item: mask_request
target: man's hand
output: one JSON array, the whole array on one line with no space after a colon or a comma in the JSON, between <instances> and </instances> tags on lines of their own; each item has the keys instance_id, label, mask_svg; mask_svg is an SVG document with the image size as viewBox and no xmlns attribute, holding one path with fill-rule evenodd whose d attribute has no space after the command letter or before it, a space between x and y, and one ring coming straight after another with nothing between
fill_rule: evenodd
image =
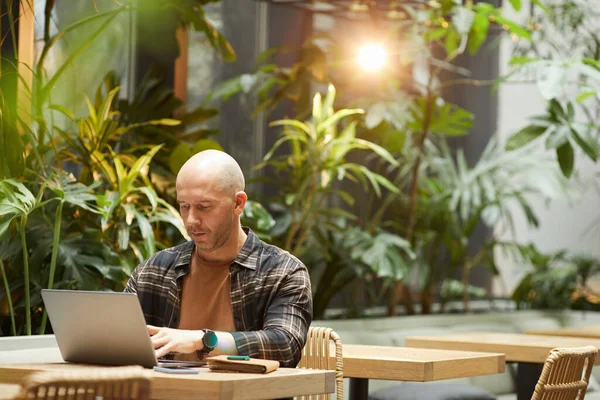
<instances>
[{"instance_id":1,"label":"man's hand","mask_svg":"<svg viewBox=\"0 0 600 400\"><path fill-rule=\"evenodd\" d=\"M203 332L201 331L175 329L163 327L158 327L147 325L147 328L150 335L153 346L155 350L156 357L160 358L171 352L176 353L181 353L186 354L195 352L197 350L201 350L203 346L202 342Z\"/></svg>"}]
</instances>

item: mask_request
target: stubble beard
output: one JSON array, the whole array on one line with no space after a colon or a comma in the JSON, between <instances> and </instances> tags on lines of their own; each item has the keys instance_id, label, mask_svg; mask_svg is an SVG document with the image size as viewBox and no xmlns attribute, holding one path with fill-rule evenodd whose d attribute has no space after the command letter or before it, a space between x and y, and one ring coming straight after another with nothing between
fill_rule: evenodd
<instances>
[{"instance_id":1,"label":"stubble beard","mask_svg":"<svg viewBox=\"0 0 600 400\"><path fill-rule=\"evenodd\" d=\"M205 234L208 240L204 242L199 243L195 243L198 250L209 251L213 251L218 249L224 246L227 242L232 231L233 225L233 220L230 220L229 223L220 225L216 231L210 231Z\"/></svg>"}]
</instances>

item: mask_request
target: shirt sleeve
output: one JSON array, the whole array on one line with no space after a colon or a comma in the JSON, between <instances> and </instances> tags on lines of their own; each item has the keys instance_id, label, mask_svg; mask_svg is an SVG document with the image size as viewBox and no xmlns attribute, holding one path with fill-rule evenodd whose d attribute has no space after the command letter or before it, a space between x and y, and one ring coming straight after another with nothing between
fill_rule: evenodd
<instances>
[{"instance_id":1,"label":"shirt sleeve","mask_svg":"<svg viewBox=\"0 0 600 400\"><path fill-rule=\"evenodd\" d=\"M137 279L140 266L139 266L134 269L123 291L129 293L137 293Z\"/></svg>"},{"instance_id":2,"label":"shirt sleeve","mask_svg":"<svg viewBox=\"0 0 600 400\"><path fill-rule=\"evenodd\" d=\"M300 360L302 351L305 344L308 331L312 318L312 297L310 279L308 270L302 263L298 263L295 269L283 275L281 285L275 288L276 292L266 311L266 315L262 331L232 332L239 354L257 358L278 360L282 367L295 367Z\"/></svg>"}]
</instances>

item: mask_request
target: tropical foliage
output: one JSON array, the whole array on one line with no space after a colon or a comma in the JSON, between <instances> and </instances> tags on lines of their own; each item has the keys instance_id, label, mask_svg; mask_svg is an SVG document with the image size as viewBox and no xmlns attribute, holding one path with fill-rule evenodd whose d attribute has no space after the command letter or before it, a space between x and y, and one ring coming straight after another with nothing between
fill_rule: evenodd
<instances>
[{"instance_id":1,"label":"tropical foliage","mask_svg":"<svg viewBox=\"0 0 600 400\"><path fill-rule=\"evenodd\" d=\"M432 299L443 281L459 274L467 310L470 294L469 277L473 269L486 267L496 275L495 254L504 250L519 260L524 260L517 243L499 238L481 227L497 228L502 221L510 231L514 213L521 211L532 228L538 227L538 218L530 200L535 197L564 199L575 188L565 179L574 175L577 147L591 160L596 161L598 153L597 101L598 57L597 35L589 27L594 15L591 3L578 10L575 0L549 2L533 1L531 18L518 23L521 1L509 2L518 18L507 17L503 10L482 2L457 2L448 0L430 2L417 9L399 5L396 21L385 21L377 30L379 37L395 37L392 54L402 54L401 60L388 60L391 66L374 77L367 77L348 64L349 45L355 47L357 42L345 43L344 27L308 39L297 49L283 48L267 50L258 60L256 69L226 82L215 90L214 95L226 99L238 93L258 96L259 103L252 115L271 111L284 102L293 102L299 121L311 113L311 89L332 81L341 93L340 107L358 107L367 111L356 123L357 136L377 143L390 152L398 162L396 169L380 161L368 160L374 171L388 178L397 190L384 189L356 207L346 202L343 215L338 213L338 221L329 225L321 224L309 234L311 243L320 244L320 256L305 256L305 261L324 276L338 290L358 277L363 277L369 293L391 288L388 298L389 314L394 314L397 300L402 297L407 311L413 313L411 284L403 284L416 274L424 312L430 312ZM532 118L532 124L515 133L506 144L493 139L475 165L469 165L462 151L452 151L454 137L467 135L472 130L474 114L445 99L454 86L466 84L496 86L533 72L543 96L548 100L547 114ZM459 56L475 54L485 47L489 36L499 32L509 34L514 42L515 52L508 75L494 81L472 79L470 72L455 63ZM402 242L413 256L379 264L369 258L365 269L364 257L352 258L343 244L356 231L352 249L364 249L378 234L391 235ZM543 136L546 148L555 151L563 178L552 165L552 160L534 150L534 139ZM274 230L284 236L293 231L284 200L276 213L288 216L277 220ZM289 68L272 62L274 54L295 52L298 61ZM376 260L389 260L386 240L380 238ZM317 290L314 297L319 311L330 297ZM576 76L577 89L566 96L567 77ZM299 191L284 191L280 199L293 199L303 186ZM554 42L552 32L564 32L572 41L561 37ZM572 43L583 49L582 53L574 53ZM580 111L585 121L577 119ZM481 242L475 250L473 242Z\"/></svg>"},{"instance_id":2,"label":"tropical foliage","mask_svg":"<svg viewBox=\"0 0 600 400\"><path fill-rule=\"evenodd\" d=\"M521 306L558 307L592 294L586 282L597 270L594 260L541 253L535 248L499 238L498 228L511 230L514 213L520 211L533 229L540 223L530 199L572 196L580 153L595 163L598 158L600 53L596 29L589 29L591 12L575 0L533 1L531 17L522 24L506 16L502 10L484 2L442 0L425 2L419 9L399 3L394 18L377 27L382 37L401 38L393 52L403 54L376 77L361 75L347 62L348 44L340 30L306 39L299 49L270 49L257 59L256 68L217 87L205 104L216 98L225 101L233 95L256 96L258 102L250 117L268 114L287 101L293 103L295 116L269 124L281 134L258 166L262 181L274 184L276 194L259 202L249 202L241 218L263 238L292 252L308 265L313 279L315 318L321 318L336 295L350 284L365 291L368 305L388 303L388 314L394 314L401 299L408 313L414 312L412 289L419 289L423 312L430 312L436 295L442 302L462 298L468 311L470 299L485 297L485 290L470 285L470 274L478 267L497 273L495 257L500 250L535 268L519 285L514 298ZM135 11L141 23L157 28L141 39L161 57L177 57L176 27L200 30L223 61L235 60L235 52L204 13L205 0L150 0L134 9L129 2L112 4L108 9L76 20L55 32L50 25L54 1L48 0L38 61L31 66L32 84L19 75L20 93L10 93L16 73L0 75L0 265L2 280L0 303L7 316L0 323L2 334L45 333L48 325L39 294L43 287L119 291L134 266L153 252L187 238L174 204L174 176L193 153L210 148L222 149L215 138L219 131L204 126L218 111L204 106L185 112L158 68L151 68L131 93L124 88L132 78L96 62L94 74L99 82L65 89L64 82L97 44L108 37L107 31ZM458 84L497 85L522 74L533 74L548 107L504 144L493 138L479 159L468 162L468 157L454 145L453 139L471 133L475 114L448 100L448 92ZM493 82L476 80L457 63L458 57L481 52L494 32L512 36L516 46L509 75ZM281 52L296 53L296 62L288 68L272 61ZM541 142L558 159L558 169L553 158L534 151ZM155 24L166 13L173 17L174 25ZM29 99L31 113L23 113L22 99ZM510 0L511 8L521 11L521 1ZM566 33L558 40L547 32L553 30ZM355 303L351 313L361 314Z\"/></svg>"},{"instance_id":3,"label":"tropical foliage","mask_svg":"<svg viewBox=\"0 0 600 400\"><path fill-rule=\"evenodd\" d=\"M512 298L519 308L561 309L573 306L582 309L598 310L598 294L589 287L589 279L600 274L600 265L597 259L562 251L545 254L531 244L520 248L520 253L530 261L532 267L523 277L513 294Z\"/></svg>"},{"instance_id":4,"label":"tropical foliage","mask_svg":"<svg viewBox=\"0 0 600 400\"><path fill-rule=\"evenodd\" d=\"M507 149L515 149L533 141L539 142L543 140L545 149L555 152L559 164L564 175L568 177L572 176L575 170L575 152L579 151L595 163L600 155L600 127L597 122L597 117L600 110L600 96L598 90L600 82L600 39L595 29L591 28L595 24L598 13L594 2L583 0L565 0L558 2L548 2L545 7L534 8L531 23L541 27L538 36L534 42L516 47L515 55L511 61L512 69L509 76L534 76L541 95L548 103L546 113L531 118L531 124L514 134L507 143Z\"/></svg>"},{"instance_id":5,"label":"tropical foliage","mask_svg":"<svg viewBox=\"0 0 600 400\"><path fill-rule=\"evenodd\" d=\"M311 120L305 121L288 119L274 122L270 125L283 127L282 135L265 156L259 168L271 168L274 181L279 183L279 199L283 199L283 203L273 202L269 204L276 217L276 223L271 233L276 244L305 260L314 257L313 263L317 263L321 254L331 254L326 250L330 243L326 240L319 240L319 236L326 235L330 240L342 233L345 242L349 239L339 224L339 220L352 220L356 217L347 210L354 205L354 197L346 190L340 188L338 184L348 181L359 183L365 192L372 190L380 196L383 188L395 193L398 189L384 176L372 171L363 164L350 161L352 154L359 154L363 157L374 157L394 168L399 164L386 149L369 141L356 137L356 127L364 111L359 109L342 109L334 112L335 90L331 85L324 97L319 92L314 96ZM329 263L320 279L315 277L315 315L320 317L339 283L355 278L354 274L339 275L344 264ZM394 244L402 251L391 251L391 260L386 258L370 259L368 248L375 243L361 247L366 253L354 250L350 258L358 260L363 257L384 269L393 270L401 267L395 262L401 260L405 253L411 255L410 245L396 236ZM284 144L289 151L281 151ZM344 248L348 249L349 243L345 243ZM315 273L317 268L312 268Z\"/></svg>"},{"instance_id":6,"label":"tropical foliage","mask_svg":"<svg viewBox=\"0 0 600 400\"><path fill-rule=\"evenodd\" d=\"M398 190L383 176L373 172L363 165L348 161L349 153L354 150L368 150L384 160L392 166L398 166L397 162L387 150L371 142L356 137L356 126L358 121L347 122L343 128L337 128L344 120L364 112L359 109L344 109L334 112L335 89L331 85L323 100L318 92L313 99L312 121L303 122L289 119L274 122L270 125L284 127L282 136L265 156L263 163L258 167L272 167L277 176L288 211L288 220L279 227L287 232L283 247L300 256L305 250L308 235L316 224L328 224L331 217L353 217L341 208L324 207L329 199L328 195L335 195L348 205L352 205L354 201L351 195L344 191L334 188L334 182L346 179L362 183L366 191L371 189L380 196L382 186L394 192ZM275 157L275 153L283 143L288 143L291 151Z\"/></svg>"},{"instance_id":7,"label":"tropical foliage","mask_svg":"<svg viewBox=\"0 0 600 400\"><path fill-rule=\"evenodd\" d=\"M33 68L33 82L30 88L25 84L17 96L10 91L10 74L1 74L0 139L2 155L0 191L0 265L3 283L0 297L8 318L2 320L0 327L2 334L27 334L47 332L47 317L41 303L41 288L60 288L98 290L121 290L129 274L137 264L158 250L188 238L178 212L171 204L177 166L170 157L173 152L184 147L198 151L206 147L218 147L217 143L206 138L216 133L199 125L217 112L201 108L172 117L182 104L164 84L158 69L152 69L142 80L135 93L127 98L120 96L119 75L109 70L91 99L80 86L69 89L80 90L82 102L64 101L62 80L88 48L94 46L121 14L131 12L131 5L115 3L113 9L81 19L52 35L47 18L43 47ZM225 59L234 59L234 53L226 41L203 16L202 2L191 2L183 7L172 1L168 6L177 8L181 25L191 24L208 34L211 42ZM79 33L75 48L65 56L58 68L49 61L66 36ZM245 217L263 227L265 217L258 205ZM23 98L31 100L31 115L16 112L24 109ZM48 0L46 16L50 15L54 2ZM186 129L185 136L177 131Z\"/></svg>"}]
</instances>

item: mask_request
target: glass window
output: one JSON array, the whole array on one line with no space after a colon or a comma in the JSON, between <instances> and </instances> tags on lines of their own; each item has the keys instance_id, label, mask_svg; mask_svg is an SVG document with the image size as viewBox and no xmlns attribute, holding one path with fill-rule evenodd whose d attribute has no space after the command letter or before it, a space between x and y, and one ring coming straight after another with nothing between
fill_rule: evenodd
<instances>
[{"instance_id":1,"label":"glass window","mask_svg":"<svg viewBox=\"0 0 600 400\"><path fill-rule=\"evenodd\" d=\"M77 112L86 112L83 99L85 93L92 99L96 89L108 72L114 70L121 85L120 97L127 96L128 86L131 79L133 13L125 9L123 5L113 0L77 1L57 1L51 11L50 18L46 22L45 11L46 1L36 0L34 4L35 25L35 42L36 62L39 62L46 42L44 36L51 38L59 32L65 32L63 37L50 47L43 61L46 82L57 73L60 75L51 94L51 103L60 105ZM86 19L88 20L75 27L73 25Z\"/></svg>"},{"instance_id":2,"label":"glass window","mask_svg":"<svg viewBox=\"0 0 600 400\"><path fill-rule=\"evenodd\" d=\"M187 109L192 110L203 105L207 97L210 93L221 80L220 71L222 64L216 52L211 46L203 32L198 32L192 29L190 29L188 39L188 61L187 84ZM203 7L207 19L212 23L215 28L221 32L223 31L222 7L222 2L208 4ZM206 123L211 127L217 127L219 124L219 114ZM218 103L212 102L211 107L218 107Z\"/></svg>"}]
</instances>

